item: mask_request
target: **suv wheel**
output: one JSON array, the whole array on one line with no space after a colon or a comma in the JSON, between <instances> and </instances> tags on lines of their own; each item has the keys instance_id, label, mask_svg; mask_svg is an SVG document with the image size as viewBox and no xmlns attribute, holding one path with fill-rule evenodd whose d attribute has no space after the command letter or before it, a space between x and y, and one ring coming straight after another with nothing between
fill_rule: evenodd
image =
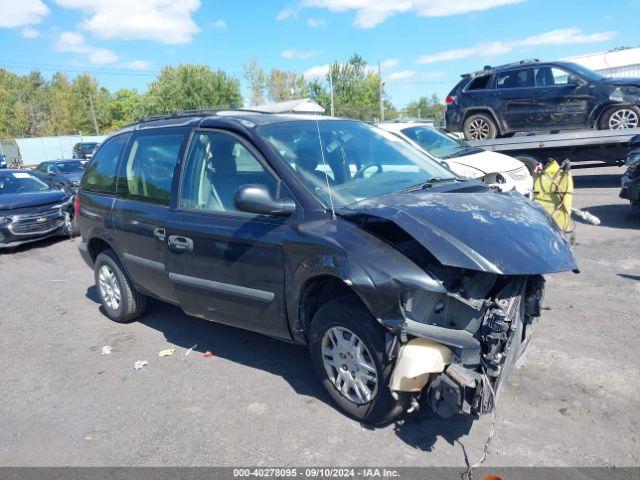
<instances>
[{"instance_id":1,"label":"suv wheel","mask_svg":"<svg viewBox=\"0 0 640 480\"><path fill-rule=\"evenodd\" d=\"M472 141L487 140L496 138L498 134L497 126L491 117L486 114L479 113L470 115L465 121L463 127L463 132L466 139Z\"/></svg>"},{"instance_id":2,"label":"suv wheel","mask_svg":"<svg viewBox=\"0 0 640 480\"><path fill-rule=\"evenodd\" d=\"M625 106L621 107L613 108L606 112L602 119L601 125L601 129L609 129L613 130L629 128L636 128L640 126L640 109L635 106Z\"/></svg>"},{"instance_id":3,"label":"suv wheel","mask_svg":"<svg viewBox=\"0 0 640 480\"><path fill-rule=\"evenodd\" d=\"M146 307L146 297L140 293L132 286L116 256L110 249L99 254L95 260L94 267L95 282L103 309L108 317L115 322L122 323L130 322L143 314Z\"/></svg>"},{"instance_id":4,"label":"suv wheel","mask_svg":"<svg viewBox=\"0 0 640 480\"><path fill-rule=\"evenodd\" d=\"M341 410L356 420L368 423L387 423L404 411L409 401L408 394L400 394L396 400L388 387L394 364L386 359L384 330L376 322L375 318L359 303L349 298L340 298L328 302L319 309L311 322L309 346L312 361L316 371L329 394Z\"/></svg>"}]
</instances>

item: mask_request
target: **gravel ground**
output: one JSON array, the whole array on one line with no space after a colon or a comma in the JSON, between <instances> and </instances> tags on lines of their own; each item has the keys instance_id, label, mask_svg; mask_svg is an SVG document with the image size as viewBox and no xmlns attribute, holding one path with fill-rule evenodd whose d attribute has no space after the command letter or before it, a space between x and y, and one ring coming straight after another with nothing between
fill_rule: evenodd
<instances>
[{"instance_id":1,"label":"gravel ground","mask_svg":"<svg viewBox=\"0 0 640 480\"><path fill-rule=\"evenodd\" d=\"M185 316L179 309L155 301L142 321L124 326L110 322L99 311L91 272L83 263L72 240L45 241L0 256L0 284L4 293L0 303L0 373L3 395L0 419L0 466L234 466L241 465L284 466L288 465L463 466L466 454L474 461L480 454L489 426L489 417L473 422L463 417L444 421L421 413L409 415L405 421L382 428L370 428L346 418L333 407L314 375L305 349L248 332ZM602 218L602 226L577 224L577 254L582 274L564 273L549 278L544 314L537 328L527 365L513 375L499 402L497 428L487 466L640 466L640 429L638 411L640 392L640 255L640 218L631 216L628 204L618 198L620 167L576 168L576 204ZM159 359L157 352L166 348L177 348L175 355ZM136 360L148 360L149 366L137 372L133 367ZM100 354L105 344L113 346L111 355ZM208 359L201 355L208 349L216 355Z\"/></svg>"}]
</instances>

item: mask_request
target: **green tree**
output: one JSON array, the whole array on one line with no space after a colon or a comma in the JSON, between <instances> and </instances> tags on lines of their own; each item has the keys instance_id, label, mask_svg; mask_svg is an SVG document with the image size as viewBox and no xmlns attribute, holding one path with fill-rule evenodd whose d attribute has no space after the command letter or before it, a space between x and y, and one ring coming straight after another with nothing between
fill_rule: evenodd
<instances>
[{"instance_id":1,"label":"green tree","mask_svg":"<svg viewBox=\"0 0 640 480\"><path fill-rule=\"evenodd\" d=\"M146 114L165 114L182 110L228 108L240 108L243 102L241 94L239 81L220 70L214 72L209 67L201 65L180 65L176 67L164 67L158 77L149 86L148 92L145 96L144 109Z\"/></svg>"},{"instance_id":2,"label":"green tree","mask_svg":"<svg viewBox=\"0 0 640 480\"><path fill-rule=\"evenodd\" d=\"M49 115L47 121L47 135L63 135L73 133L73 121L72 88L68 78L64 73L56 72L49 85L48 99L49 107Z\"/></svg>"},{"instance_id":3,"label":"green tree","mask_svg":"<svg viewBox=\"0 0 640 480\"><path fill-rule=\"evenodd\" d=\"M265 102L265 94L267 87L267 81L263 70L257 58L252 57L247 64L244 65L244 70L245 72L244 77L249 83L250 94L249 103L254 106Z\"/></svg>"},{"instance_id":4,"label":"green tree","mask_svg":"<svg viewBox=\"0 0 640 480\"><path fill-rule=\"evenodd\" d=\"M267 89L269 101L278 102L302 98L307 96L307 83L303 75L293 71L287 71L275 69L271 70L267 79Z\"/></svg>"},{"instance_id":5,"label":"green tree","mask_svg":"<svg viewBox=\"0 0 640 480\"><path fill-rule=\"evenodd\" d=\"M410 102L404 110L404 114L409 117L424 118L432 118L438 124L442 123L446 106L440 102L438 97L435 93L428 97L424 96L415 101Z\"/></svg>"},{"instance_id":6,"label":"green tree","mask_svg":"<svg viewBox=\"0 0 640 480\"><path fill-rule=\"evenodd\" d=\"M141 119L144 115L143 100L143 96L133 89L119 89L111 97L108 104L111 119L110 130L116 130Z\"/></svg>"},{"instance_id":7,"label":"green tree","mask_svg":"<svg viewBox=\"0 0 640 480\"><path fill-rule=\"evenodd\" d=\"M110 95L107 89L99 87L98 81L86 73L77 76L73 81L71 87L72 121L73 133L88 134L96 134L100 133L109 125L110 121L109 112L107 106Z\"/></svg>"}]
</instances>

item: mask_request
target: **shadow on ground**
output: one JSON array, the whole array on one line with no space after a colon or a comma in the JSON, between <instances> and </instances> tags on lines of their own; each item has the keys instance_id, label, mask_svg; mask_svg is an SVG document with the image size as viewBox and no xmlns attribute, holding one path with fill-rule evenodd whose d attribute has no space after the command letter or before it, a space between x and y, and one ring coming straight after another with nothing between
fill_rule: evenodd
<instances>
[{"instance_id":1,"label":"shadow on ground","mask_svg":"<svg viewBox=\"0 0 640 480\"><path fill-rule=\"evenodd\" d=\"M291 344L256 333L185 315L180 308L157 300L150 300L146 314L138 322L162 333L168 342L176 346L187 349L197 346L193 350L202 353L210 351L217 356L251 368L259 369L281 377L288 382L296 394L313 397L332 407L336 408L315 374L306 347ZM393 428L397 436L410 446L425 451L430 451L440 436L451 444L468 434L473 423L472 419L465 416L459 416L446 420L426 412L426 407L421 411L405 415L402 419L394 423ZM86 297L99 304L96 286L91 286L86 293ZM362 426L369 429L384 428L388 426L377 427L369 425Z\"/></svg>"},{"instance_id":2,"label":"shadow on ground","mask_svg":"<svg viewBox=\"0 0 640 480\"><path fill-rule=\"evenodd\" d=\"M631 209L630 204L612 204L608 205L600 205L589 207L583 207L582 210L585 210L599 218L603 226L621 229L630 229L637 230L640 226L640 215L635 214ZM574 215L573 218L582 223L587 223Z\"/></svg>"},{"instance_id":3,"label":"shadow on ground","mask_svg":"<svg viewBox=\"0 0 640 480\"><path fill-rule=\"evenodd\" d=\"M622 170L619 174L605 174L583 175L574 175L573 178L575 188L619 188L621 184L621 179L623 172Z\"/></svg>"}]
</instances>

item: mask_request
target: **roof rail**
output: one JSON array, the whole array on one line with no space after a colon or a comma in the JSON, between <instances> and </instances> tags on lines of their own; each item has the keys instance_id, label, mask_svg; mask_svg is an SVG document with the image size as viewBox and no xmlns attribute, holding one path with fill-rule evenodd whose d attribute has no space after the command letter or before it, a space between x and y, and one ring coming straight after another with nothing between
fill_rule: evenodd
<instances>
[{"instance_id":1,"label":"roof rail","mask_svg":"<svg viewBox=\"0 0 640 480\"><path fill-rule=\"evenodd\" d=\"M489 65L485 65L482 70L477 71L466 74L462 74L461 77L467 77L465 76L476 77L490 74L499 69L507 68L534 63L538 63L541 61L536 58L532 59L526 59L511 63L507 64L500 65L493 67Z\"/></svg>"},{"instance_id":2,"label":"roof rail","mask_svg":"<svg viewBox=\"0 0 640 480\"><path fill-rule=\"evenodd\" d=\"M248 109L226 108L227 109L220 108L222 109L205 109L183 110L168 114L150 116L143 119L137 123L142 123L159 120L174 119L178 118L195 117L217 116L221 112L257 113L262 114L269 114L270 112L260 110Z\"/></svg>"}]
</instances>

